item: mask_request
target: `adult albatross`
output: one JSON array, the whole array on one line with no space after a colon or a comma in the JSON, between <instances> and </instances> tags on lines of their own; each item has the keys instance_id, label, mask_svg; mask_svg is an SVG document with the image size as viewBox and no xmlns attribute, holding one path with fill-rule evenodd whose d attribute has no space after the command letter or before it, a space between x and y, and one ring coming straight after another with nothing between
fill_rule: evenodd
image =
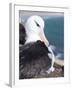
<instances>
[{"instance_id":1,"label":"adult albatross","mask_svg":"<svg viewBox=\"0 0 72 90\"><path fill-rule=\"evenodd\" d=\"M19 33L20 31L19 40L19 44L21 45L19 49L20 50L19 53L19 63L20 61L19 66L20 66L19 71L19 75L20 73L19 77L20 79L29 78L37 77L38 75L42 75L40 74L44 71L48 73L50 73L52 71L53 73L54 69L53 65L54 63L54 55L50 47L49 48L49 43L45 36L44 31L44 20L39 16L33 15L35 16L30 16L27 20L25 24L26 25L19 24Z\"/></svg>"}]
</instances>

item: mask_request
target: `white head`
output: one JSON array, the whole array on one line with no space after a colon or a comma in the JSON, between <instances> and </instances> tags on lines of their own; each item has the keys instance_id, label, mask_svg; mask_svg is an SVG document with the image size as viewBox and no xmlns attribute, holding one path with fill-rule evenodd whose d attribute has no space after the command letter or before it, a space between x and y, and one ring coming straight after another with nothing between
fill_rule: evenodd
<instances>
[{"instance_id":1,"label":"white head","mask_svg":"<svg viewBox=\"0 0 72 90\"><path fill-rule=\"evenodd\" d=\"M33 42L39 40L43 41L45 40L46 42L47 40L44 34L44 20L39 16L34 15L34 16L29 17L26 23L25 24L26 33L27 33L26 43ZM43 39L44 39L44 40L43 40Z\"/></svg>"},{"instance_id":2,"label":"white head","mask_svg":"<svg viewBox=\"0 0 72 90\"><path fill-rule=\"evenodd\" d=\"M43 19L39 16L35 16L37 15L29 17L25 25L26 31L31 32L35 32L35 34L40 34L38 33L42 30L44 30L44 23Z\"/></svg>"}]
</instances>

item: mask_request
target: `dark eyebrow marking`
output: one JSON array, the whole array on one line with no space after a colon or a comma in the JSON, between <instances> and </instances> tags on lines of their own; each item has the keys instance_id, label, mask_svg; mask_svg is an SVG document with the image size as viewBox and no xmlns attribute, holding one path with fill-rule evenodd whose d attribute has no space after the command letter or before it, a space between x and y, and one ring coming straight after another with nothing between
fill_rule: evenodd
<instances>
[{"instance_id":1,"label":"dark eyebrow marking","mask_svg":"<svg viewBox=\"0 0 72 90\"><path fill-rule=\"evenodd\" d=\"M36 25L39 27L41 26L35 21Z\"/></svg>"}]
</instances>

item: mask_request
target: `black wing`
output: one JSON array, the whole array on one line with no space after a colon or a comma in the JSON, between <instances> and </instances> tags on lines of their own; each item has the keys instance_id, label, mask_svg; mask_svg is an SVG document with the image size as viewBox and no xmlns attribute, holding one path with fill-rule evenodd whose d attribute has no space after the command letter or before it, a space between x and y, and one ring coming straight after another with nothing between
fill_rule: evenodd
<instances>
[{"instance_id":1,"label":"black wing","mask_svg":"<svg viewBox=\"0 0 72 90\"><path fill-rule=\"evenodd\" d=\"M20 47L19 60L19 70L20 70L19 74L20 74L19 78L21 79L28 78L32 78L36 76L38 77L38 75L40 75L42 70L50 68L51 64L51 60L48 56L48 50L44 43L40 41L37 41L37 42L26 44L28 45L22 45L24 46Z\"/></svg>"},{"instance_id":2,"label":"black wing","mask_svg":"<svg viewBox=\"0 0 72 90\"><path fill-rule=\"evenodd\" d=\"M25 41L26 36L26 33L25 28L23 24L19 23L19 43L20 45L24 45L24 44L26 40Z\"/></svg>"}]
</instances>

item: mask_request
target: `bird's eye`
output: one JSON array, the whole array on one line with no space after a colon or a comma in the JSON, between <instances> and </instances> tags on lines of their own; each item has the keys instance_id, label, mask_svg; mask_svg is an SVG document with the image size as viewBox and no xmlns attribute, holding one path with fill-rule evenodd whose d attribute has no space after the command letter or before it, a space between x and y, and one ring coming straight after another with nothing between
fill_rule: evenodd
<instances>
[{"instance_id":1,"label":"bird's eye","mask_svg":"<svg viewBox=\"0 0 72 90\"><path fill-rule=\"evenodd\" d=\"M39 27L41 26L35 21L36 25Z\"/></svg>"}]
</instances>

